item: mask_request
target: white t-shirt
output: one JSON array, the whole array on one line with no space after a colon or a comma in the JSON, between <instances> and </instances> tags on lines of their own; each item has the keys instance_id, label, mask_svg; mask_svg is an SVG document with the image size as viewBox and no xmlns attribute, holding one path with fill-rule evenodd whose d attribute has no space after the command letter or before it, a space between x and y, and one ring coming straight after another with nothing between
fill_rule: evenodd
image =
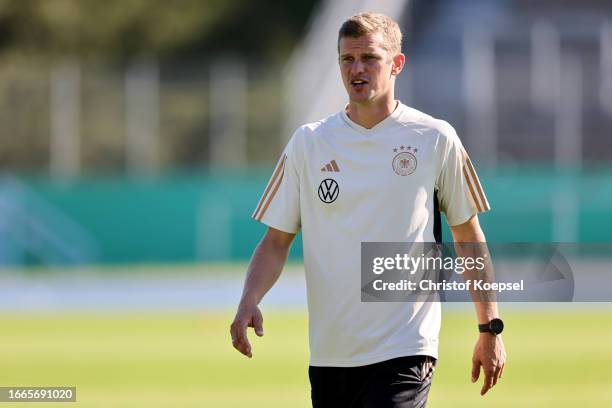
<instances>
[{"instance_id":1,"label":"white t-shirt","mask_svg":"<svg viewBox=\"0 0 612 408\"><path fill-rule=\"evenodd\" d=\"M454 129L447 123L399 103L393 113L369 130L355 123L342 111L323 120L300 127L289 141L253 214L254 218L273 228L294 234L302 229L309 316L310 364L314 366L360 366L408 355L428 355L437 358L440 323L440 304L436 302L361 302L361 279L360 258L362 241L434 242L433 229L434 190L437 190L440 208L451 226L466 222L473 215L490 208L473 167Z\"/></svg>"}]
</instances>

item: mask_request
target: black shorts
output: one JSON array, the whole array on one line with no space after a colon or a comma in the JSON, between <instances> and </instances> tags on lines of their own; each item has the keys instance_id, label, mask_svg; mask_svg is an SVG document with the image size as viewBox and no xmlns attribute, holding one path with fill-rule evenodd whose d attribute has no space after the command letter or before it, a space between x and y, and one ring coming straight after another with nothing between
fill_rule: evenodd
<instances>
[{"instance_id":1,"label":"black shorts","mask_svg":"<svg viewBox=\"0 0 612 408\"><path fill-rule=\"evenodd\" d=\"M431 384L436 361L433 357L425 356L406 356L364 366L352 367L323 367L309 366L309 375L311 386L311 400L314 408L355 408L359 407L368 408L372 407L381 408L419 408L425 406Z\"/></svg>"}]
</instances>

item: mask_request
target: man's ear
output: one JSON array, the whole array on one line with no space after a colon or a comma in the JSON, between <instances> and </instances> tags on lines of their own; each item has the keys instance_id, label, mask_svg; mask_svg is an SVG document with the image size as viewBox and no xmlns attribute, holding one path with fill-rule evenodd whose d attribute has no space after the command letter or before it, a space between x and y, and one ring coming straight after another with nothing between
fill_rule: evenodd
<instances>
[{"instance_id":1,"label":"man's ear","mask_svg":"<svg viewBox=\"0 0 612 408\"><path fill-rule=\"evenodd\" d=\"M393 57L392 63L393 62L391 74L397 76L402 70L405 64L405 60L406 58L404 54L400 53Z\"/></svg>"}]
</instances>

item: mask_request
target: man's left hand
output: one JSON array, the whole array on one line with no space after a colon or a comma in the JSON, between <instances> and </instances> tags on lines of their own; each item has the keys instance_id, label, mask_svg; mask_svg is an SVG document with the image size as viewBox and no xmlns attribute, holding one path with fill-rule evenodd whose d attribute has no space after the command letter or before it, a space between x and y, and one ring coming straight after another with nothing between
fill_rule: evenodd
<instances>
[{"instance_id":1,"label":"man's left hand","mask_svg":"<svg viewBox=\"0 0 612 408\"><path fill-rule=\"evenodd\" d=\"M480 376L480 369L482 365L484 377L484 382L480 394L483 395L496 384L502 375L506 360L506 354L504 345L500 334L496 336L490 333L481 333L474 350L472 361L472 370L471 379L474 384Z\"/></svg>"}]
</instances>

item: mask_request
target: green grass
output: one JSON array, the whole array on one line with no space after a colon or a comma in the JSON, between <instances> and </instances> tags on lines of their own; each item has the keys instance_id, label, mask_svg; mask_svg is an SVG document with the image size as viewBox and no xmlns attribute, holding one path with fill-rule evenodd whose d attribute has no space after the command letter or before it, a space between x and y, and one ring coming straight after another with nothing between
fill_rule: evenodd
<instances>
[{"instance_id":1,"label":"green grass","mask_svg":"<svg viewBox=\"0 0 612 408\"><path fill-rule=\"evenodd\" d=\"M305 313L264 311L266 333L262 339L254 339L254 357L250 360L234 351L229 340L228 327L232 317L232 312L155 314L7 314L0 315L0 386L76 386L78 403L74 404L45 403L44 407L245 407L309 407L307 330ZM508 364L502 381L484 398L479 396L480 386L469 382L471 352L476 338L472 310L445 313L441 341L440 359L430 397L430 407L612 407L612 312L565 307L556 311L515 310L504 314L507 328L504 338L508 353ZM38 407L42 405L21 403L17 407ZM12 405L0 402L0 408Z\"/></svg>"}]
</instances>

